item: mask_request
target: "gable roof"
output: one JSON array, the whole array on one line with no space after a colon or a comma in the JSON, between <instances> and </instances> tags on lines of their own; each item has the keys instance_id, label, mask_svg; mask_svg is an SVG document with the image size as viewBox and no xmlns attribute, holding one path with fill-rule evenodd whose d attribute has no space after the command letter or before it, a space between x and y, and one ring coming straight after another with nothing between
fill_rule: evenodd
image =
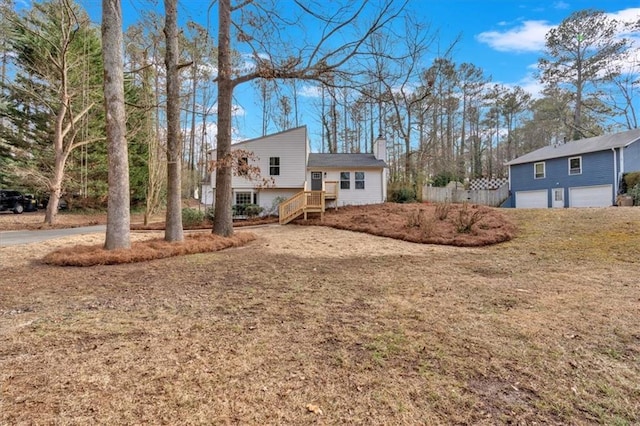
<instances>
[{"instance_id":1,"label":"gable roof","mask_svg":"<svg viewBox=\"0 0 640 426\"><path fill-rule=\"evenodd\" d=\"M572 156L617 148L625 147L639 140L640 140L640 129L635 129L624 132L588 138L557 145L552 145L541 148L507 162L506 165L514 165L540 161L556 158Z\"/></svg>"},{"instance_id":2,"label":"gable roof","mask_svg":"<svg viewBox=\"0 0 640 426\"><path fill-rule=\"evenodd\" d=\"M307 167L330 168L344 168L373 167L382 168L386 166L384 161L376 158L374 154L352 153L340 153L336 154L320 153L310 153L308 159Z\"/></svg>"},{"instance_id":3,"label":"gable roof","mask_svg":"<svg viewBox=\"0 0 640 426\"><path fill-rule=\"evenodd\" d=\"M281 136L287 133L298 132L302 132L304 135L304 142L306 143L307 135L306 137L307 131L307 125L303 125L298 127L289 129L275 133L270 134L250 139L239 141L232 141L232 149L241 146L245 144L252 143L254 142ZM213 148L208 151L213 152L217 150L217 148Z\"/></svg>"}]
</instances>

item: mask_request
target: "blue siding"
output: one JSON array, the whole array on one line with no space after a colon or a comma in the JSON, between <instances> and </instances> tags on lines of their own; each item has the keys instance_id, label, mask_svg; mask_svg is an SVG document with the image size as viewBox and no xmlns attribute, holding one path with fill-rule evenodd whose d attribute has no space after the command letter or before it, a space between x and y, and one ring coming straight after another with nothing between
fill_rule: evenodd
<instances>
[{"instance_id":1,"label":"blue siding","mask_svg":"<svg viewBox=\"0 0 640 426\"><path fill-rule=\"evenodd\" d=\"M579 155L582 159L582 173L578 175L569 175L569 159L574 157L561 157L545 161L545 178L539 179L534 179L534 163L519 164L510 166L511 192L535 190L557 188L564 188L564 194L565 206L568 206L569 195L568 188L574 187L610 184L615 185L613 151L608 150ZM551 197L552 191L548 192L548 206L551 206ZM629 150L625 150L625 165L627 162L626 156Z\"/></svg>"},{"instance_id":2,"label":"blue siding","mask_svg":"<svg viewBox=\"0 0 640 426\"><path fill-rule=\"evenodd\" d=\"M623 170L625 173L628 172L640 171L640 141L636 141L638 142L633 143L624 149L624 166Z\"/></svg>"}]
</instances>

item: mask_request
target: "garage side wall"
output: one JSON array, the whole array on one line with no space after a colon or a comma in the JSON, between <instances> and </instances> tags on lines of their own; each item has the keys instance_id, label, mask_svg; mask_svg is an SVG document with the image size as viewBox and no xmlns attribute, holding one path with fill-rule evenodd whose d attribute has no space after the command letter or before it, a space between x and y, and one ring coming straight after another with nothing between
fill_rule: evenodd
<instances>
[{"instance_id":1,"label":"garage side wall","mask_svg":"<svg viewBox=\"0 0 640 426\"><path fill-rule=\"evenodd\" d=\"M623 173L631 172L640 171L640 141L638 141L624 148L623 158L624 162L624 166Z\"/></svg>"}]
</instances>

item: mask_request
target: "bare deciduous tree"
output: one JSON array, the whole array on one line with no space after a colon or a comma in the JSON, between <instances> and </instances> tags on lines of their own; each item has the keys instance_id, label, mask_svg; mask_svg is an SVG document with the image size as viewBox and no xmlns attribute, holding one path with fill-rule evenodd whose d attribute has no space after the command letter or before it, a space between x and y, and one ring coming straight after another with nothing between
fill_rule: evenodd
<instances>
[{"instance_id":1,"label":"bare deciduous tree","mask_svg":"<svg viewBox=\"0 0 640 426\"><path fill-rule=\"evenodd\" d=\"M362 20L369 5L366 1L327 5L322 2L304 2L296 0L286 13L278 13L275 2L270 5L263 1L245 0L232 7L231 0L218 0L218 76L216 80L218 85L218 120L216 180L215 209L213 233L226 236L233 234L232 219L231 168L226 164L231 156L232 104L233 91L236 86L257 79L295 79L324 81L337 74L341 74L343 81L359 72L354 69L348 70L345 66L353 58L362 53L365 41L392 21L403 7L406 1L397 6L393 1L384 2L379 9L370 14L366 23ZM247 71L232 66L231 30L235 29L235 39L249 49L255 66ZM309 32L304 31L304 25L316 25L319 29L320 39L308 41ZM290 40L283 39L279 30L285 24L291 36ZM232 20L232 12L237 19Z\"/></svg>"}]
</instances>

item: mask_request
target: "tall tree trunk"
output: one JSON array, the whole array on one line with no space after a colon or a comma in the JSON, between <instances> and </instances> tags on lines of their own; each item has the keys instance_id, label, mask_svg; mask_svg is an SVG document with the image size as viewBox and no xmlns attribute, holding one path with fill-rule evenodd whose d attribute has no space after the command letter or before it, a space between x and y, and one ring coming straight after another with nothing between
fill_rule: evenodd
<instances>
[{"instance_id":1,"label":"tall tree trunk","mask_svg":"<svg viewBox=\"0 0 640 426\"><path fill-rule=\"evenodd\" d=\"M164 0L166 17L164 31L166 42L165 64L167 75L166 79L167 93L167 202L165 236L165 240L171 242L180 242L184 240L181 211L181 157L182 145L180 135L180 109L179 88L180 90L178 63L179 54L178 45L177 14L177 0Z\"/></svg>"},{"instance_id":2,"label":"tall tree trunk","mask_svg":"<svg viewBox=\"0 0 640 426\"><path fill-rule=\"evenodd\" d=\"M217 152L215 207L213 233L222 236L229 236L233 234L232 213L230 208L232 195L231 150L231 126L233 83L231 72L230 34L231 18L231 11L230 0L219 0L219 30L218 53L218 107Z\"/></svg>"},{"instance_id":3,"label":"tall tree trunk","mask_svg":"<svg viewBox=\"0 0 640 426\"><path fill-rule=\"evenodd\" d=\"M105 250L112 250L123 248L130 248L130 201L128 151L127 149L124 92L122 14L120 0L102 0L102 32L104 79L104 95L109 168L108 179L108 200Z\"/></svg>"},{"instance_id":4,"label":"tall tree trunk","mask_svg":"<svg viewBox=\"0 0 640 426\"><path fill-rule=\"evenodd\" d=\"M66 94L65 78L62 81L60 105L57 112L53 138L54 152L54 168L53 173L49 182L49 198L45 215L44 222L51 225L55 223L58 210L59 202L62 192L62 184L64 176L64 169L66 161L66 157L64 149L64 142L63 125L67 109L68 96Z\"/></svg>"},{"instance_id":5,"label":"tall tree trunk","mask_svg":"<svg viewBox=\"0 0 640 426\"><path fill-rule=\"evenodd\" d=\"M195 168L195 144L196 122L196 112L197 74L196 72L197 68L197 62L194 56L194 61L192 65L192 96L191 127L190 142L188 163L189 171L188 177L189 181L189 197L194 196L194 193L197 186Z\"/></svg>"}]
</instances>

